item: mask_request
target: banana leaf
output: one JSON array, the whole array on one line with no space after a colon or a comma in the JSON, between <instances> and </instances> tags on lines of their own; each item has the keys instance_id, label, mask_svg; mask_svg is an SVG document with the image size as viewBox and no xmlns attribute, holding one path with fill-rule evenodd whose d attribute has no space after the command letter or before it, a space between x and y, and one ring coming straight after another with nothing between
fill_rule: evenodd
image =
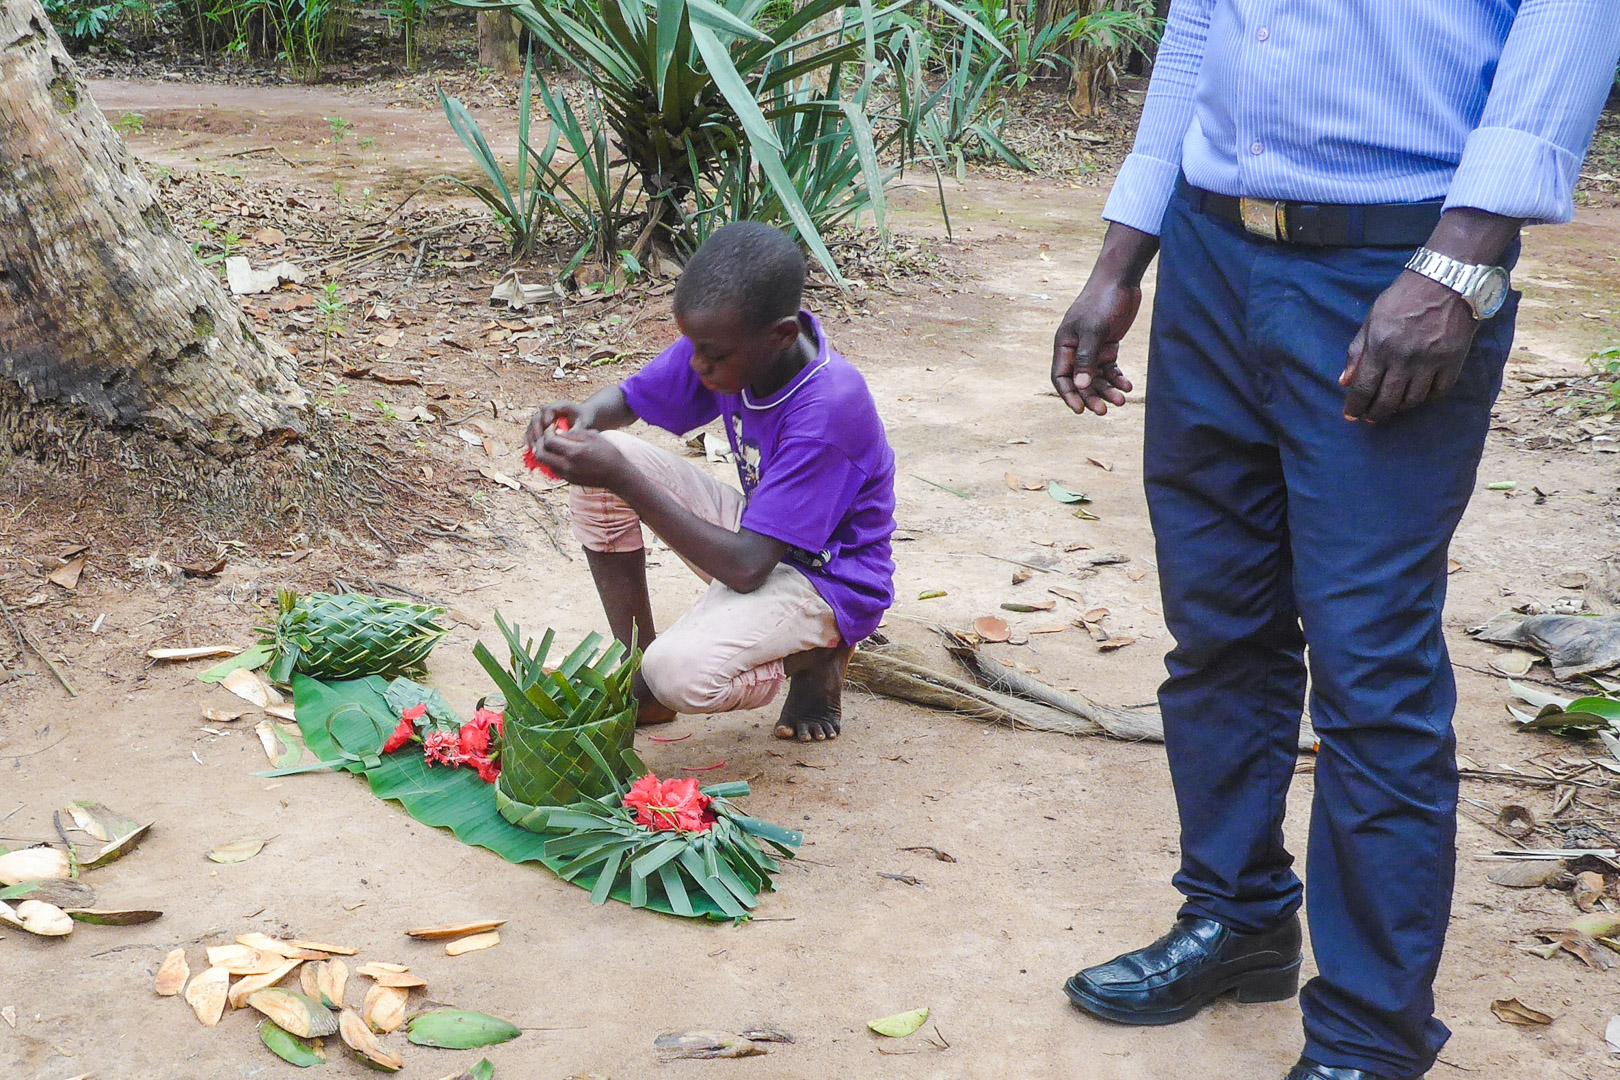
<instances>
[{"instance_id":1,"label":"banana leaf","mask_svg":"<svg viewBox=\"0 0 1620 1080\"><path fill-rule=\"evenodd\" d=\"M539 863L558 875L575 857L546 855L547 837L510 823L498 813L493 785L482 782L471 770L427 766L420 754L403 751L379 757L380 745L398 721L385 696L389 682L379 677L329 683L295 674L292 681L296 718L308 748L324 761L339 762L335 767L364 777L374 796L396 802L418 822L450 831L461 842L486 849L513 863ZM667 895L641 881L616 883L607 896L665 913L719 920L735 918L706 895L685 895L686 906L680 911ZM599 863L565 879L595 895L603 867ZM617 860L610 870L617 876Z\"/></svg>"}]
</instances>

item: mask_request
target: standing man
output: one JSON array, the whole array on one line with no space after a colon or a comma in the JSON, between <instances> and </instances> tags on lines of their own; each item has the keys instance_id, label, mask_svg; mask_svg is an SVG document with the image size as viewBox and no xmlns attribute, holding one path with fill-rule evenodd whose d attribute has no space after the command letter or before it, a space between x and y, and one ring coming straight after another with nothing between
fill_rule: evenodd
<instances>
[{"instance_id":1,"label":"standing man","mask_svg":"<svg viewBox=\"0 0 1620 1080\"><path fill-rule=\"evenodd\" d=\"M1104 414L1132 388L1116 358L1141 301L1140 281L1156 252L1162 252L1149 351L1144 474L1168 625L1176 641L1160 696L1181 823L1180 918L1160 941L1074 975L1064 988L1076 1006L1114 1021L1140 1025L1178 1022L1228 991L1243 1001L1280 1001L1297 991L1302 890L1281 832L1310 660L1311 713L1320 742L1309 842L1307 909L1319 974L1300 991L1306 1047L1287 1080L1407 1080L1428 1071L1450 1032L1433 1014L1433 988L1453 890L1457 773L1452 722L1456 693L1441 626L1448 544L1469 498L1513 331L1517 297L1508 284L1522 225L1571 220L1573 186L1620 55L1620 0L1174 0L1136 140L1103 213L1111 223L1092 274L1056 333L1051 381L1071 410Z\"/></svg>"}]
</instances>

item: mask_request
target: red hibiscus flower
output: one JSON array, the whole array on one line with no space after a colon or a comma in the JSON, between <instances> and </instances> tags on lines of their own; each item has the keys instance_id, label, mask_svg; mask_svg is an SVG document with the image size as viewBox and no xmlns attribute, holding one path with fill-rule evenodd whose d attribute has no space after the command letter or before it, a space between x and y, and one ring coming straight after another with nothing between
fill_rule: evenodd
<instances>
[{"instance_id":1,"label":"red hibiscus flower","mask_svg":"<svg viewBox=\"0 0 1620 1080\"><path fill-rule=\"evenodd\" d=\"M465 759L460 748L459 732L449 730L435 730L427 734L424 739L424 758L428 765L442 764L454 767L463 763Z\"/></svg>"},{"instance_id":2,"label":"red hibiscus flower","mask_svg":"<svg viewBox=\"0 0 1620 1080\"><path fill-rule=\"evenodd\" d=\"M487 758L489 753L490 735L488 727L469 722L461 727L458 738L459 751L462 756L470 759Z\"/></svg>"},{"instance_id":3,"label":"red hibiscus flower","mask_svg":"<svg viewBox=\"0 0 1620 1080\"><path fill-rule=\"evenodd\" d=\"M538 470L547 478L553 480L558 479L555 473L537 459L530 447L525 446L523 454L523 460L526 467L531 470ZM570 422L565 416L555 420L554 428L558 433L570 431Z\"/></svg>"},{"instance_id":4,"label":"red hibiscus flower","mask_svg":"<svg viewBox=\"0 0 1620 1080\"><path fill-rule=\"evenodd\" d=\"M700 791L696 779L685 778L662 781L650 773L636 781L623 798L623 805L636 811L636 822L655 831L701 832L711 828L715 817L707 810L712 799Z\"/></svg>"},{"instance_id":5,"label":"red hibiscus flower","mask_svg":"<svg viewBox=\"0 0 1620 1080\"><path fill-rule=\"evenodd\" d=\"M382 746L381 754L392 753L414 739L416 735L415 723L427 713L427 704L419 704L403 711L398 725Z\"/></svg>"},{"instance_id":6,"label":"red hibiscus flower","mask_svg":"<svg viewBox=\"0 0 1620 1080\"><path fill-rule=\"evenodd\" d=\"M471 723L480 725L486 728L493 727L499 735L504 735L504 713L500 711L486 708L480 708L475 713Z\"/></svg>"}]
</instances>

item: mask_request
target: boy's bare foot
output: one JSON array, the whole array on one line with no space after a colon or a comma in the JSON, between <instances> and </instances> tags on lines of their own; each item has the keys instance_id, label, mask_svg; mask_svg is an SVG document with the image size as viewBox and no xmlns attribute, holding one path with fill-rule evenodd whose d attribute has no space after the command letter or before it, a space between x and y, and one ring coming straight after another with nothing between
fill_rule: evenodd
<instances>
[{"instance_id":1,"label":"boy's bare foot","mask_svg":"<svg viewBox=\"0 0 1620 1080\"><path fill-rule=\"evenodd\" d=\"M790 677L789 690L775 733L776 738L806 742L836 739L841 731L841 694L852 647L814 649L788 658L784 665Z\"/></svg>"},{"instance_id":2,"label":"boy's bare foot","mask_svg":"<svg viewBox=\"0 0 1620 1080\"><path fill-rule=\"evenodd\" d=\"M639 670L633 678L632 693L638 704L636 720L637 726L644 726L668 723L674 721L677 716L676 711L664 705L655 697L647 686Z\"/></svg>"}]
</instances>

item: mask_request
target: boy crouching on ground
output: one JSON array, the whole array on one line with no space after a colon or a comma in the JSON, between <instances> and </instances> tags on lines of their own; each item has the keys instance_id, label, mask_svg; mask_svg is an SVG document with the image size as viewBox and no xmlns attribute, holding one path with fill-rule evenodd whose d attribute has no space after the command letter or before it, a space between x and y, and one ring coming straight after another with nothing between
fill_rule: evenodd
<instances>
[{"instance_id":1,"label":"boy crouching on ground","mask_svg":"<svg viewBox=\"0 0 1620 1080\"><path fill-rule=\"evenodd\" d=\"M537 460L569 483L574 534L583 545L613 633L623 643L635 638L646 651L636 686L640 724L670 721L678 712L709 713L764 707L786 680L790 686L775 735L805 741L831 739L840 734L842 686L852 647L875 629L892 600L893 456L869 390L857 370L832 350L818 321L800 307L807 266L794 241L770 226L741 221L718 230L687 263L674 294L674 316L683 336L638 373L580 404L550 404L531 420L526 441ZM712 586L664 635L656 637L648 592L642 522ZM617 431L639 419L681 436L718 418L723 418L742 484L741 493L672 454Z\"/></svg>"}]
</instances>

